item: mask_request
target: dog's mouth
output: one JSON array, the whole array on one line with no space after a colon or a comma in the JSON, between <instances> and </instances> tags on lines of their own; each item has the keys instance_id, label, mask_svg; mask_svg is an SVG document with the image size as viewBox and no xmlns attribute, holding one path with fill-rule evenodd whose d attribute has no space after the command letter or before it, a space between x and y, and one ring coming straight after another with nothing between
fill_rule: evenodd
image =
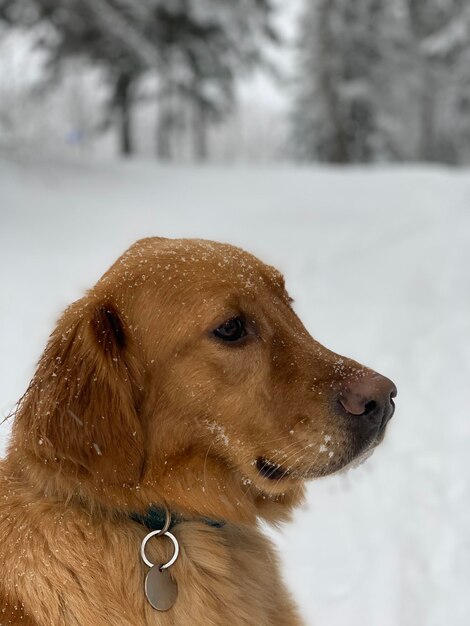
<instances>
[{"instance_id":1,"label":"dog's mouth","mask_svg":"<svg viewBox=\"0 0 470 626\"><path fill-rule=\"evenodd\" d=\"M326 452L321 464L315 463L309 465L307 458L302 466L286 466L271 460L263 456L258 457L256 461L256 468L259 476L269 481L277 482L289 479L289 482L301 480L310 480L338 473L360 465L368 459L384 438L388 420L383 418L378 428L372 435L366 438L358 437L351 439L344 449L330 448L325 445L321 446L320 452Z\"/></svg>"},{"instance_id":2,"label":"dog's mouth","mask_svg":"<svg viewBox=\"0 0 470 626\"><path fill-rule=\"evenodd\" d=\"M288 476L289 474L289 470L278 464L272 463L263 457L259 457L256 462L256 466L260 475L270 480L279 480Z\"/></svg>"}]
</instances>

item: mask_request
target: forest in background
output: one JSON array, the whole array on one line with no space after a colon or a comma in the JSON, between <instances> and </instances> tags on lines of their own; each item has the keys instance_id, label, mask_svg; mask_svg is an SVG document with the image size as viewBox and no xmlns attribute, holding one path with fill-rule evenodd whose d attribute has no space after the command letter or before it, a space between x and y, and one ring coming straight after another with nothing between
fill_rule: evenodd
<instances>
[{"instance_id":1,"label":"forest in background","mask_svg":"<svg viewBox=\"0 0 470 626\"><path fill-rule=\"evenodd\" d=\"M461 165L470 161L470 5L464 0L295 0L288 11L279 0L13 0L0 0L0 152L35 151L116 152L126 156L153 155L161 161L268 161L295 160L307 162L358 163L427 161Z\"/></svg>"}]
</instances>

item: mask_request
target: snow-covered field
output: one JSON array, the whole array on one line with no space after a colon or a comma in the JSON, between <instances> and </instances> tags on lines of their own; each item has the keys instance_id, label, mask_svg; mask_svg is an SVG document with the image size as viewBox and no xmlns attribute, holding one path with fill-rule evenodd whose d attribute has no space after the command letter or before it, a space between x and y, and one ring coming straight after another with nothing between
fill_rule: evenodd
<instances>
[{"instance_id":1,"label":"snow-covered field","mask_svg":"<svg viewBox=\"0 0 470 626\"><path fill-rule=\"evenodd\" d=\"M432 168L353 170L222 167L158 167L153 163L0 163L0 322L0 411L5 415L24 390L58 313L93 283L123 249L142 235L201 236L240 244L283 270L297 309L312 334L329 347L372 366L395 380L399 390L397 411L384 444L366 465L344 477L329 478L311 485L307 505L277 537L287 578L309 624L320 626L466 626L470 623L470 401L470 173ZM9 427L3 425L0 440L5 442Z\"/></svg>"}]
</instances>

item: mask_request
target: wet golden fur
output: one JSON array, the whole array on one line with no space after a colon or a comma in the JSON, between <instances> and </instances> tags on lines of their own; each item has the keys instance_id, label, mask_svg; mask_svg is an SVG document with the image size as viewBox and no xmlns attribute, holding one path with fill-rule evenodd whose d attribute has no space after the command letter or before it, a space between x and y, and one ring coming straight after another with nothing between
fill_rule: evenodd
<instances>
[{"instance_id":1,"label":"wet golden fur","mask_svg":"<svg viewBox=\"0 0 470 626\"><path fill-rule=\"evenodd\" d=\"M152 238L137 242L111 268L91 291L65 311L50 339L34 377L17 410L7 457L0 465L0 624L46 626L241 625L294 626L302 622L281 577L274 548L257 527L260 518L272 523L288 520L293 507L303 499L303 480L333 472L351 461L361 447L331 408L331 389L337 390L348 377L362 375L361 366L328 351L311 338L292 309L281 274L249 254L231 246L202 241ZM144 597L143 582L147 569L138 554L146 529L129 518L131 512L144 512L150 504L165 505L188 519L174 527L182 553L170 572L180 587L178 601L166 614L152 609ZM223 322L243 312L250 334L240 345L224 345L211 332ZM256 460L264 457L287 468L284 475L273 481L260 472ZM161 563L171 555L171 543L164 538L149 542L151 559ZM226 522L222 528L212 528L200 520L201 515Z\"/></svg>"}]
</instances>

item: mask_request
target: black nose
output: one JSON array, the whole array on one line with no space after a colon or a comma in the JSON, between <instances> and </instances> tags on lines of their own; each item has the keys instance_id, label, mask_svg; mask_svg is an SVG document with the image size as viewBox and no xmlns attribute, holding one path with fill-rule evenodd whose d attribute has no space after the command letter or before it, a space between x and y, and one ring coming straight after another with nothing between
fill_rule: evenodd
<instances>
[{"instance_id":1,"label":"black nose","mask_svg":"<svg viewBox=\"0 0 470 626\"><path fill-rule=\"evenodd\" d=\"M395 384L389 379L374 372L371 374L353 381L349 381L346 387L341 391L338 399L342 408L349 416L354 417L364 418L373 426L379 426L383 428L393 415L395 407L393 399L397 394L397 390Z\"/></svg>"}]
</instances>

